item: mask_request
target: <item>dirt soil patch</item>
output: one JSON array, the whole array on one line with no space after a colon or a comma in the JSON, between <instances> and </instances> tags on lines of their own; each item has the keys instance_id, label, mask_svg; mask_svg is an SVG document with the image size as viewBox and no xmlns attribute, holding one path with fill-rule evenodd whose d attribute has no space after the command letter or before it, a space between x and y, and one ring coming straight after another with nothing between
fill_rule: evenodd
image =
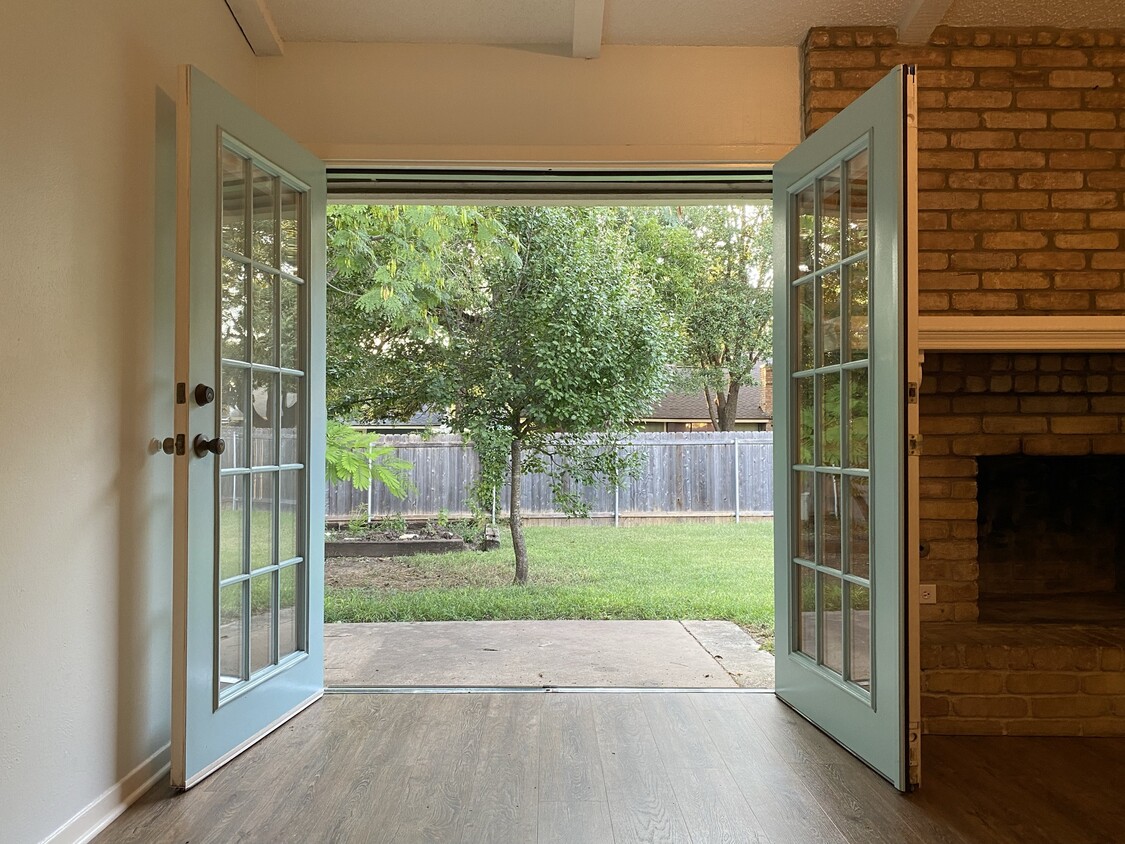
<instances>
[{"instance_id":1,"label":"dirt soil patch","mask_svg":"<svg viewBox=\"0 0 1125 844\"><path fill-rule=\"evenodd\" d=\"M386 591L414 591L429 588L488 587L505 585L510 578L509 574L496 574L493 578L480 571L461 571L442 569L421 568L411 563L408 557L337 557L326 561L325 572L326 586L330 588L359 588Z\"/></svg>"}]
</instances>

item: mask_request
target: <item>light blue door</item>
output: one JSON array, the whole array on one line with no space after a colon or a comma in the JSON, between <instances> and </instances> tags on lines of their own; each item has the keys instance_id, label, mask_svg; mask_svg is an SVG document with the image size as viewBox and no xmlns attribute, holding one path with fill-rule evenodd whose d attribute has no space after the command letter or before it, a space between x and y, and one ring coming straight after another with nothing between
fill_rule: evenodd
<instances>
[{"instance_id":1,"label":"light blue door","mask_svg":"<svg viewBox=\"0 0 1125 844\"><path fill-rule=\"evenodd\" d=\"M188 788L323 695L323 679L324 329L325 165L193 68L183 68L178 109L177 391L176 524L175 528L172 783Z\"/></svg>"},{"instance_id":2,"label":"light blue door","mask_svg":"<svg viewBox=\"0 0 1125 844\"><path fill-rule=\"evenodd\" d=\"M908 783L908 621L907 612L908 376L909 323L914 322L907 288L910 227L904 205L913 188L914 152L911 146L915 84L913 68L898 68L778 163L774 170L775 282L775 462L776 694L904 791Z\"/></svg>"}]
</instances>

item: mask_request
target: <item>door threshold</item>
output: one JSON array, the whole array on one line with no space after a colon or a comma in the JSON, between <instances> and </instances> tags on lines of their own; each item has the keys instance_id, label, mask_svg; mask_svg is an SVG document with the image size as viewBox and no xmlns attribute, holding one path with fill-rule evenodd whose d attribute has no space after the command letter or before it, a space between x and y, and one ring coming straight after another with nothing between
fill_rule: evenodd
<instances>
[{"instance_id":1,"label":"door threshold","mask_svg":"<svg viewBox=\"0 0 1125 844\"><path fill-rule=\"evenodd\" d=\"M639 693L774 694L774 690L736 687L644 687L558 686L540 686L345 686L327 687L324 694L519 694L624 693L634 694Z\"/></svg>"}]
</instances>

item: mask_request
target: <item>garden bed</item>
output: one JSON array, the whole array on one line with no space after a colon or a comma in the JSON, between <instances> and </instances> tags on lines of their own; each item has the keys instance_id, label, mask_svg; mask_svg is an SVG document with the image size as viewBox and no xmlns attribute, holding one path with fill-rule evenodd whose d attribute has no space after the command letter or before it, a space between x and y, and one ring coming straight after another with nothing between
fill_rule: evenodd
<instances>
[{"instance_id":1,"label":"garden bed","mask_svg":"<svg viewBox=\"0 0 1125 844\"><path fill-rule=\"evenodd\" d=\"M444 538L417 537L379 540L361 539L325 540L325 557L397 557L424 554L447 553L467 550L467 544L462 537Z\"/></svg>"}]
</instances>

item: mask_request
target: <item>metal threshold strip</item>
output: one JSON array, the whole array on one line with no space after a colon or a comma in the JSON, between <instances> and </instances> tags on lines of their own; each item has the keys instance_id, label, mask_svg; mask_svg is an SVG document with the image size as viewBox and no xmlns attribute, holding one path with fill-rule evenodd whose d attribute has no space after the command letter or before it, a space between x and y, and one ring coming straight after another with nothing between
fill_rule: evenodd
<instances>
[{"instance_id":1,"label":"metal threshold strip","mask_svg":"<svg viewBox=\"0 0 1125 844\"><path fill-rule=\"evenodd\" d=\"M662 693L745 694L774 694L774 689L759 689L736 687L620 687L548 686L337 686L325 688L325 694L551 694L625 693L632 694Z\"/></svg>"}]
</instances>

